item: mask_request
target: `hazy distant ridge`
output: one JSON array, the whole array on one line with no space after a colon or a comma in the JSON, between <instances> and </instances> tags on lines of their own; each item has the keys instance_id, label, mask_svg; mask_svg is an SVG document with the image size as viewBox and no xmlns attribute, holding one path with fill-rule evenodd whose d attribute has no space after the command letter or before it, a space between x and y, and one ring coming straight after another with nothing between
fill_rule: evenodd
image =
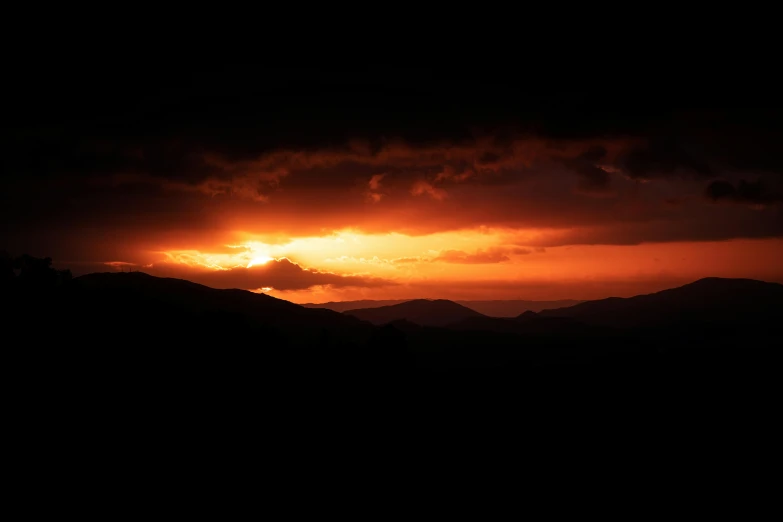
<instances>
[{"instance_id":1,"label":"hazy distant ridge","mask_svg":"<svg viewBox=\"0 0 783 522\"><path fill-rule=\"evenodd\" d=\"M584 302L579 300L562 300L544 301L522 300L454 300L453 302L469 308L484 315L496 317L515 317L526 311L538 312L543 310L569 307ZM411 301L414 299L402 299L398 300L372 300L338 301L323 303L306 303L301 306L309 308L324 308L339 312L361 309L376 308L395 305Z\"/></svg>"},{"instance_id":2,"label":"hazy distant ridge","mask_svg":"<svg viewBox=\"0 0 783 522\"><path fill-rule=\"evenodd\" d=\"M387 324L402 320L425 326L447 326L466 319L484 317L483 315L469 308L448 300L430 300L418 299L384 307L347 310L344 314L379 325Z\"/></svg>"}]
</instances>

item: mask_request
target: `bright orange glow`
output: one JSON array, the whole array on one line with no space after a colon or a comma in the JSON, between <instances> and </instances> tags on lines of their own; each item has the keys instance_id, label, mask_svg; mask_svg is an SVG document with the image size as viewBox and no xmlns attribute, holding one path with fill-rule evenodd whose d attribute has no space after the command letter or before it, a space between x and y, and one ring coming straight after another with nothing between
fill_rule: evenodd
<instances>
[{"instance_id":1,"label":"bright orange glow","mask_svg":"<svg viewBox=\"0 0 783 522\"><path fill-rule=\"evenodd\" d=\"M652 112L636 94L619 103L615 95L547 92L539 99L516 81L485 89L485 82L436 80L429 74L391 70L361 78L332 71L286 74L284 80L309 84L307 89L269 104L265 91L241 89L239 98L199 87L176 96L150 94L153 102L129 120L124 108L114 113L100 102L99 118L60 118L43 103L41 118L22 112L2 162L12 177L0 199L3 228L0 254L49 256L58 269L71 269L74 277L98 271L143 271L155 276L185 279L214 288L250 290L297 302L367 299L590 299L646 293L712 276L783 282L783 182L777 114L772 107L736 108L662 106ZM265 71L262 84L275 83L275 73Z\"/></svg>"},{"instance_id":2,"label":"bright orange glow","mask_svg":"<svg viewBox=\"0 0 783 522\"><path fill-rule=\"evenodd\" d=\"M332 300L432 297L491 299L597 298L612 295L630 295L664 288L708 276L729 277L751 277L773 280L783 279L783 269L769 261L783 256L783 239L742 239L725 241L645 243L637 245L571 245L544 247L536 246L571 232L567 230L533 229L527 230L479 227L474 229L414 236L397 233L372 234L346 229L319 236L277 238L235 232L233 243L221 246L222 252L192 250L165 252L157 267L165 266L214 271L229 271L237 268L258 269L286 260L297 265L304 271L350 277L370 277L389 282L375 286L318 284L293 289L271 283L254 289L296 302L320 302Z\"/></svg>"}]
</instances>

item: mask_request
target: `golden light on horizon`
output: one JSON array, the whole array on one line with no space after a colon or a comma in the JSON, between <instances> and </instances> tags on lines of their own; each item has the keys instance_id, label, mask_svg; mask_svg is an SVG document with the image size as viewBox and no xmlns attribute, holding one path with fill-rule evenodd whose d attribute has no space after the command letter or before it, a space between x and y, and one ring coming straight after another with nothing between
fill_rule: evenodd
<instances>
[{"instance_id":1,"label":"golden light on horizon","mask_svg":"<svg viewBox=\"0 0 783 522\"><path fill-rule=\"evenodd\" d=\"M284 237L235 232L212 248L164 251L159 269L175 273L183 268L198 270L189 276L242 269L256 274L246 276L264 285L245 287L301 302L364 298L419 297L421 291L432 297L468 295L489 298L521 298L529 296L513 290L514 286L568 284L574 289L567 296L580 298L600 281L691 281L705 276L741 277L749 270L772 281L780 275L765 262L782 249L781 239L749 239L703 242L671 242L632 244L556 244L578 229L516 229L479 227L471 229L419 235L396 233L366 233L352 229L330 231L318 236ZM388 282L362 288L360 284L317 284L298 289L295 282L300 270L304 273L330 274L339 278L374 278ZM537 298L547 297L547 291L541 291ZM505 286L498 287L496 281L505 281Z\"/></svg>"}]
</instances>

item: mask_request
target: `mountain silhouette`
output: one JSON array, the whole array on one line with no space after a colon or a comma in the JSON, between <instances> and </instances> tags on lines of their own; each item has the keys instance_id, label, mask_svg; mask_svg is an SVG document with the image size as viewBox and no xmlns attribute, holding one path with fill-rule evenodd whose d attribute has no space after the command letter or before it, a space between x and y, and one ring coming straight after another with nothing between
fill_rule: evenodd
<instances>
[{"instance_id":1,"label":"mountain silhouette","mask_svg":"<svg viewBox=\"0 0 783 522\"><path fill-rule=\"evenodd\" d=\"M275 322L289 322L301 320L318 324L357 324L354 320L346 319L344 315L323 309L310 309L266 294L237 289L217 289L182 279L155 277L142 272L122 273L94 273L78 277L73 280L73 291L100 294L121 294L125 297L153 298L159 301L171 303L193 311L218 309L229 312L240 312L259 320L268 320L273 313Z\"/></svg>"},{"instance_id":2,"label":"mountain silhouette","mask_svg":"<svg viewBox=\"0 0 783 522\"><path fill-rule=\"evenodd\" d=\"M61 401L67 419L73 418L73 405L83 405L80 422L102 421L106 412L133 410L169 419L186 405L197 418L206 406L242 419L250 412L275 412L282 424L313 419L325 427L335 422L335 406L350 405L348 419L363 423L368 412L393 410L428 418L436 411L462 415L467 404L500 418L531 408L560 413L570 405L589 413L598 405L613 404L624 420L628 411L680 411L685 417L703 409L706 392L720 415L730 403L766 416L773 411L783 293L781 285L747 280L704 279L683 287L644 296L587 302L565 309L536 313L529 310L513 318L492 318L447 300L415 300L390 306L339 313L324 309L310 309L269 296L241 290L218 290L184 280L160 278L141 273L100 273L75 278L53 277L47 263L34 262L25 276L6 273L4 327L8 342L3 354L13 384L33 406Z\"/></svg>"},{"instance_id":3,"label":"mountain silhouette","mask_svg":"<svg viewBox=\"0 0 783 522\"><path fill-rule=\"evenodd\" d=\"M353 317L324 309L310 309L270 296L237 289L216 289L180 279L155 277L141 272L127 273L97 273L77 277L55 297L63 307L62 320L77 322L88 321L96 327L83 330L84 342L95 344L110 331L121 332L113 342L125 345L144 344L163 339L181 344L192 343L202 346L209 342L224 346L236 342L238 346L246 345L250 336L256 346L319 346L325 344L360 344L370 337L372 326Z\"/></svg>"},{"instance_id":4,"label":"mountain silhouette","mask_svg":"<svg viewBox=\"0 0 783 522\"><path fill-rule=\"evenodd\" d=\"M473 317L483 317L483 315L469 308L448 300L433 300L420 299L389 306L353 310L349 310L343 313L378 325L387 324L395 321L404 320L423 326L446 326Z\"/></svg>"},{"instance_id":5,"label":"mountain silhouette","mask_svg":"<svg viewBox=\"0 0 783 522\"><path fill-rule=\"evenodd\" d=\"M192 312L202 312L214 310L231 313L240 313L256 321L278 325L297 324L305 324L317 326L357 326L357 321L351 317L328 310L306 308L296 304L264 294L237 289L216 289L181 279L156 277L140 272L131 273L97 273L81 276L73 280L72 291L91 295L96 297L117 299L119 295L124 299L154 299L156 303L167 303Z\"/></svg>"},{"instance_id":6,"label":"mountain silhouette","mask_svg":"<svg viewBox=\"0 0 783 522\"><path fill-rule=\"evenodd\" d=\"M610 298L585 302L571 307L541 311L538 316L554 318L571 318L587 324L623 328L646 327L663 327L691 323L703 323L741 325L769 325L771 321L783 319L783 285L747 279L705 278L680 287L629 298Z\"/></svg>"},{"instance_id":7,"label":"mountain silhouette","mask_svg":"<svg viewBox=\"0 0 783 522\"><path fill-rule=\"evenodd\" d=\"M515 317L526 311L538 312L547 309L553 309L573 306L584 301L576 300L532 301L533 300L472 300L468 301L458 300L456 302L472 309L484 315L495 317Z\"/></svg>"},{"instance_id":8,"label":"mountain silhouette","mask_svg":"<svg viewBox=\"0 0 783 522\"><path fill-rule=\"evenodd\" d=\"M536 312L547 309L552 309L572 306L584 301L576 300L536 301L526 300L454 300L454 302L485 315L493 317L514 317L528 310ZM396 300L368 300L346 301L335 301L323 303L308 303L301 305L310 308L325 308L340 312L359 309L374 308L399 304L410 301L410 299L398 299Z\"/></svg>"},{"instance_id":9,"label":"mountain silhouette","mask_svg":"<svg viewBox=\"0 0 783 522\"><path fill-rule=\"evenodd\" d=\"M311 308L323 308L339 312L344 312L350 310L370 308L376 308L386 306L394 305L410 301L410 299L397 299L393 300L366 300L344 301L334 301L322 303L305 303L300 306Z\"/></svg>"}]
</instances>

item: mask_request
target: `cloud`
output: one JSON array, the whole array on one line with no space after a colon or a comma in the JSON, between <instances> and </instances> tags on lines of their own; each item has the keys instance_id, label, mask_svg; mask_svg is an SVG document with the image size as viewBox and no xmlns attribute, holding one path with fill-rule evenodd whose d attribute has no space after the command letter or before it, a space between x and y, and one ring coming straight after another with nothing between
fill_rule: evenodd
<instances>
[{"instance_id":1,"label":"cloud","mask_svg":"<svg viewBox=\"0 0 783 522\"><path fill-rule=\"evenodd\" d=\"M281 258L262 265L254 265L249 268L239 267L222 270L206 270L173 263L164 263L156 264L146 270L153 275L185 278L215 288L224 288L256 289L268 287L280 290L299 290L326 285L337 288L346 287L362 287L373 288L394 285L394 282L382 278L360 275L345 275L305 268L286 258Z\"/></svg>"},{"instance_id":2,"label":"cloud","mask_svg":"<svg viewBox=\"0 0 783 522\"><path fill-rule=\"evenodd\" d=\"M415 256L413 257L402 257L393 259L390 261L394 264L405 264L416 263L429 260L419 256Z\"/></svg>"},{"instance_id":3,"label":"cloud","mask_svg":"<svg viewBox=\"0 0 783 522\"><path fill-rule=\"evenodd\" d=\"M448 180L457 183L463 182L476 175L476 170L464 161L461 165L455 165L448 164L444 165L443 170L435 176L434 181L437 182ZM493 153L489 152L484 152L481 157L488 154L499 157ZM478 159L476 164L481 164L481 158Z\"/></svg>"},{"instance_id":4,"label":"cloud","mask_svg":"<svg viewBox=\"0 0 783 522\"><path fill-rule=\"evenodd\" d=\"M378 74L366 89L347 89L339 71L315 74L296 73L221 84L221 75L202 75L198 81L172 89L139 81L120 96L112 92L133 80L124 73L100 92L60 84L32 103L10 107L0 163L6 185L0 196L0 217L9 249L37 251L67 260L135 259L130 253L195 248L233 232L317 235L348 227L363 231L420 234L477 226L573 231L560 241L627 243L783 235L778 216L746 208L780 201L774 188L783 173L779 103L758 109L684 110L676 104L663 108L638 102L637 93L622 99L616 91L563 95L533 92L507 78L517 89L498 89L497 77L445 82L416 75ZM704 190L709 180L721 180L706 190L709 199L741 205L704 205ZM12 88L18 88L32 77L19 74ZM763 178L762 190L745 181Z\"/></svg>"},{"instance_id":5,"label":"cloud","mask_svg":"<svg viewBox=\"0 0 783 522\"><path fill-rule=\"evenodd\" d=\"M384 178L385 174L374 174L370 179L368 183L368 187L369 189L366 195L367 200L373 203L378 203L382 199L383 195L380 191L381 187L381 180Z\"/></svg>"},{"instance_id":6,"label":"cloud","mask_svg":"<svg viewBox=\"0 0 783 522\"><path fill-rule=\"evenodd\" d=\"M121 142L109 144L89 139L73 146L76 152L66 148L58 149L43 171L96 180L116 186L150 183L171 191L199 193L211 197L222 196L264 203L282 189L350 187L352 178L368 176L366 191L368 201L379 201L373 194L386 195L380 188L393 189L401 185L412 185L413 195L427 194L436 199L443 199L445 192L438 184L485 183L510 182L520 173L592 147L613 151L628 139L596 146L595 139L567 142L520 135L500 145L490 136L456 142L445 140L424 144L395 139L374 146L366 141L352 140L339 145L302 148L282 148L275 150L249 149L241 154L229 151L220 142L200 146L182 139L161 139L135 144ZM579 161L578 168L586 169L588 157ZM37 159L28 158L32 166ZM379 175L378 168L387 171Z\"/></svg>"},{"instance_id":7,"label":"cloud","mask_svg":"<svg viewBox=\"0 0 783 522\"><path fill-rule=\"evenodd\" d=\"M370 190L375 191L379 190L380 188L380 183L383 178L384 178L385 174L377 174L372 176L368 184Z\"/></svg>"},{"instance_id":8,"label":"cloud","mask_svg":"<svg viewBox=\"0 0 783 522\"><path fill-rule=\"evenodd\" d=\"M500 263L510 261L510 259L503 249L488 249L486 250L478 249L473 255L460 250L442 250L439 255L432 260L435 262L440 262L462 264L489 264Z\"/></svg>"},{"instance_id":9,"label":"cloud","mask_svg":"<svg viewBox=\"0 0 783 522\"><path fill-rule=\"evenodd\" d=\"M783 202L783 193L763 184L761 180L754 181L747 181L743 179L736 186L729 182L721 180L717 180L710 183L706 189L706 196L713 201L727 201L755 205L761 205L778 203Z\"/></svg>"},{"instance_id":10,"label":"cloud","mask_svg":"<svg viewBox=\"0 0 783 522\"><path fill-rule=\"evenodd\" d=\"M710 178L715 174L703 155L693 152L689 152L683 144L672 138L653 138L646 145L633 148L624 154L620 164L623 169L631 178L647 180L672 176L691 176L699 178Z\"/></svg>"},{"instance_id":11,"label":"cloud","mask_svg":"<svg viewBox=\"0 0 783 522\"><path fill-rule=\"evenodd\" d=\"M606 148L600 145L593 145L576 157L572 158L564 158L563 162L568 168L572 170L579 176L578 189L581 192L587 194L602 195L609 192L610 184L610 173L598 163L606 158L608 152Z\"/></svg>"},{"instance_id":12,"label":"cloud","mask_svg":"<svg viewBox=\"0 0 783 522\"><path fill-rule=\"evenodd\" d=\"M110 262L106 262L102 264L113 268L119 270L130 269L130 268L139 266L138 264L129 262L117 261L112 261Z\"/></svg>"},{"instance_id":13,"label":"cloud","mask_svg":"<svg viewBox=\"0 0 783 522\"><path fill-rule=\"evenodd\" d=\"M367 141L355 140L334 146L300 149L282 149L234 157L215 151L190 151L185 145L165 146L158 144L119 156L115 162L96 159L97 165L106 166L99 177L119 186L142 183L157 185L168 191L179 191L263 203L291 194L317 190L336 191L349 195L356 185L357 178L363 178L362 197L370 203L423 195L439 201L451 196L452 188L464 186L505 186L553 175L559 165L577 176L576 190L578 194L605 197L615 195L619 178L642 181L709 179L722 175L731 176L746 164L755 168L776 168L776 162L746 159L729 144L719 150L701 134L681 136L676 133L670 136L631 137L615 136L580 139L549 139L521 134L499 141L489 135L456 142L446 140L426 144L393 139L376 144ZM86 172L98 172L91 167Z\"/></svg>"},{"instance_id":14,"label":"cloud","mask_svg":"<svg viewBox=\"0 0 783 522\"><path fill-rule=\"evenodd\" d=\"M427 259L428 261L461 264L487 264L502 263L511 261L510 255L529 255L535 253L542 253L547 250L542 247L529 248L521 247L492 247L487 249L477 249L473 254L460 250L443 250L434 259Z\"/></svg>"},{"instance_id":15,"label":"cloud","mask_svg":"<svg viewBox=\"0 0 783 522\"><path fill-rule=\"evenodd\" d=\"M428 182L422 180L418 180L413 185L411 189L411 195L418 196L425 194L429 195L432 198L439 201L444 199L447 197L447 193L444 189L437 188Z\"/></svg>"}]
</instances>

